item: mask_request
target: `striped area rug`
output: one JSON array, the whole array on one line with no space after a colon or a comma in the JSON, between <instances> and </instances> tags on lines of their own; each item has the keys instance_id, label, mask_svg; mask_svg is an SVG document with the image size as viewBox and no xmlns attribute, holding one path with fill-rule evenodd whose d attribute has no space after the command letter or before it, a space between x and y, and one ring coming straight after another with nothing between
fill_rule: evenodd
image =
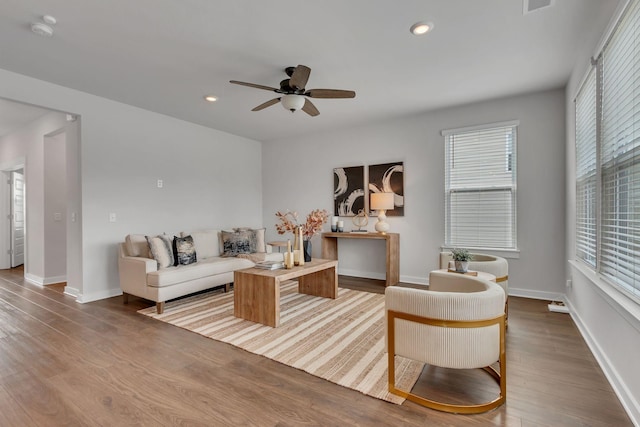
<instances>
[{"instance_id":1,"label":"striped area rug","mask_svg":"<svg viewBox=\"0 0 640 427\"><path fill-rule=\"evenodd\" d=\"M297 293L297 282L290 282L281 286L281 319L279 328L274 328L233 317L233 292L225 293L217 292L198 295L166 303L163 315L157 315L155 306L138 311L142 314L194 332L209 338L231 344L250 352L263 356L373 397L400 405L405 399L389 393L387 387L387 354L385 348L384 295L339 288L338 299L329 299ZM412 389L422 370L424 364L403 358L396 357L396 384L403 389Z\"/></svg>"}]
</instances>

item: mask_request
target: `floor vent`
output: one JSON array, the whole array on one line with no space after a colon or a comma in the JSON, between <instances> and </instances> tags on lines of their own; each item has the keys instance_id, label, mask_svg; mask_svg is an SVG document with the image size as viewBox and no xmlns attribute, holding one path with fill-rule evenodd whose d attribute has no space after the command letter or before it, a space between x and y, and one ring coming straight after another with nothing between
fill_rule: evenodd
<instances>
[{"instance_id":1,"label":"floor vent","mask_svg":"<svg viewBox=\"0 0 640 427\"><path fill-rule=\"evenodd\" d=\"M552 6L556 0L523 0L523 15L536 11L540 10L544 8Z\"/></svg>"}]
</instances>

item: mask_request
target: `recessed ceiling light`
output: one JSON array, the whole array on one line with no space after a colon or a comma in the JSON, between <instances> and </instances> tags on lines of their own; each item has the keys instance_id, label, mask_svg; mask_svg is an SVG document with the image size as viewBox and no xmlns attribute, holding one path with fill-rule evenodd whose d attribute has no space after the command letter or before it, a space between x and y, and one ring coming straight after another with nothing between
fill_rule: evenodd
<instances>
[{"instance_id":1,"label":"recessed ceiling light","mask_svg":"<svg viewBox=\"0 0 640 427\"><path fill-rule=\"evenodd\" d=\"M421 35L425 34L429 32L433 29L434 25L433 23L429 22L418 22L414 24L410 27L410 32L415 35Z\"/></svg>"},{"instance_id":2,"label":"recessed ceiling light","mask_svg":"<svg viewBox=\"0 0 640 427\"><path fill-rule=\"evenodd\" d=\"M205 100L209 102L215 102L219 99L216 96L208 95L204 97Z\"/></svg>"}]
</instances>

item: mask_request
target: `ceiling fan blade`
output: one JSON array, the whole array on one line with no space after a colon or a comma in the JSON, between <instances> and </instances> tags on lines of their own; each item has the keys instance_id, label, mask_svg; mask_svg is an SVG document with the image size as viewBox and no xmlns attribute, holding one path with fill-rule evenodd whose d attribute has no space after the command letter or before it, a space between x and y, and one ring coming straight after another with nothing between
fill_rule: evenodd
<instances>
[{"instance_id":1,"label":"ceiling fan blade","mask_svg":"<svg viewBox=\"0 0 640 427\"><path fill-rule=\"evenodd\" d=\"M230 83L235 84L261 89L271 91L276 91L277 89L275 88L262 85L244 82L232 80L231 79Z\"/></svg>"},{"instance_id":2,"label":"ceiling fan blade","mask_svg":"<svg viewBox=\"0 0 640 427\"><path fill-rule=\"evenodd\" d=\"M280 102L280 98L275 98L257 106L258 107L253 108L252 111L259 111L277 103Z\"/></svg>"},{"instance_id":3,"label":"ceiling fan blade","mask_svg":"<svg viewBox=\"0 0 640 427\"><path fill-rule=\"evenodd\" d=\"M298 65L294 70L290 78L289 85L294 88L299 90L303 90L308 80L310 75L311 69L303 65Z\"/></svg>"},{"instance_id":4,"label":"ceiling fan blade","mask_svg":"<svg viewBox=\"0 0 640 427\"><path fill-rule=\"evenodd\" d=\"M307 91L304 95L314 98L355 98L356 94L354 91L345 90L329 89L312 89Z\"/></svg>"},{"instance_id":5,"label":"ceiling fan blade","mask_svg":"<svg viewBox=\"0 0 640 427\"><path fill-rule=\"evenodd\" d=\"M310 100L306 99L303 108L302 106L302 110L311 116L314 117L320 114L318 110L315 106Z\"/></svg>"}]
</instances>

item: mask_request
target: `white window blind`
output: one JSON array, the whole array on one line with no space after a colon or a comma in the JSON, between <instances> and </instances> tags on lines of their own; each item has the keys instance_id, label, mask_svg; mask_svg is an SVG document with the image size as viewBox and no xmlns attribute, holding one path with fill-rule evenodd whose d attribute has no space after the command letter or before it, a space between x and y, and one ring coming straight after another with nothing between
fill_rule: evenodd
<instances>
[{"instance_id":1,"label":"white window blind","mask_svg":"<svg viewBox=\"0 0 640 427\"><path fill-rule=\"evenodd\" d=\"M482 128L443 131L446 146L445 163L446 219L445 230L445 244L449 246L459 246L471 248L516 249L516 149L517 121L505 124Z\"/></svg>"},{"instance_id":2,"label":"white window blind","mask_svg":"<svg viewBox=\"0 0 640 427\"><path fill-rule=\"evenodd\" d=\"M640 1L633 1L629 7L602 53L602 62L601 87L602 93L601 148L600 162L602 191L600 261L600 272L607 278L626 289L636 296L640 296Z\"/></svg>"},{"instance_id":3,"label":"white window blind","mask_svg":"<svg viewBox=\"0 0 640 427\"><path fill-rule=\"evenodd\" d=\"M596 268L596 243L597 175L596 149L597 145L596 80L596 69L592 68L578 94L575 101L576 129L576 257Z\"/></svg>"}]
</instances>

